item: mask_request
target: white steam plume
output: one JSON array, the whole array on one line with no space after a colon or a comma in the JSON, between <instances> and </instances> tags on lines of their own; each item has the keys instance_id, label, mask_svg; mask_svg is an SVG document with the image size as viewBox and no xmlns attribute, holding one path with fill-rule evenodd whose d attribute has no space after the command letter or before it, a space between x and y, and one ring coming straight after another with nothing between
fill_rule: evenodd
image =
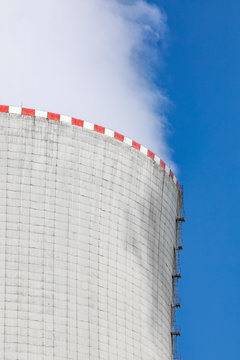
<instances>
[{"instance_id":1,"label":"white steam plume","mask_svg":"<svg viewBox=\"0 0 240 360\"><path fill-rule=\"evenodd\" d=\"M164 41L166 28L165 17L158 7L151 5L143 0L130 0L126 1L114 0L10 0L0 2L1 19L0 26L0 104L21 105L75 116L113 129L141 143L162 156L166 161L170 162L169 149L166 145L165 137L166 121L164 116L167 100L161 91L154 85L151 62L156 60L160 61L161 57L158 50Z\"/></svg>"}]
</instances>

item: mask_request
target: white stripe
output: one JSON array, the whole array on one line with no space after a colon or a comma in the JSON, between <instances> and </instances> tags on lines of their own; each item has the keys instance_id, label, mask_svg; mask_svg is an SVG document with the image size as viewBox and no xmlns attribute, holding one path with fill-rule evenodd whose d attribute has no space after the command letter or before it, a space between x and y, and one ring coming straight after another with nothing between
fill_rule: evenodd
<instances>
[{"instance_id":1,"label":"white stripe","mask_svg":"<svg viewBox=\"0 0 240 360\"><path fill-rule=\"evenodd\" d=\"M87 129L92 130L94 129L94 124L86 121L84 121L83 126L83 127Z\"/></svg>"},{"instance_id":2,"label":"white stripe","mask_svg":"<svg viewBox=\"0 0 240 360\"><path fill-rule=\"evenodd\" d=\"M148 151L149 150L145 147L141 145L140 147L140 151L146 155L147 155Z\"/></svg>"},{"instance_id":3,"label":"white stripe","mask_svg":"<svg viewBox=\"0 0 240 360\"><path fill-rule=\"evenodd\" d=\"M64 115L60 115L60 121L66 123L71 124L72 122L72 118L68 116Z\"/></svg>"},{"instance_id":4,"label":"white stripe","mask_svg":"<svg viewBox=\"0 0 240 360\"><path fill-rule=\"evenodd\" d=\"M35 116L38 117L47 118L47 112L39 110L35 110Z\"/></svg>"},{"instance_id":5,"label":"white stripe","mask_svg":"<svg viewBox=\"0 0 240 360\"><path fill-rule=\"evenodd\" d=\"M114 131L109 129L105 128L105 135L109 136L110 137L114 137Z\"/></svg>"},{"instance_id":6,"label":"white stripe","mask_svg":"<svg viewBox=\"0 0 240 360\"><path fill-rule=\"evenodd\" d=\"M158 157L155 153L154 160L159 166L160 164L160 160L159 155Z\"/></svg>"},{"instance_id":7,"label":"white stripe","mask_svg":"<svg viewBox=\"0 0 240 360\"><path fill-rule=\"evenodd\" d=\"M170 169L166 164L165 169L166 173L169 174L170 173Z\"/></svg>"},{"instance_id":8,"label":"white stripe","mask_svg":"<svg viewBox=\"0 0 240 360\"><path fill-rule=\"evenodd\" d=\"M124 143L128 144L128 145L132 146L132 140L130 138L126 137L124 137Z\"/></svg>"},{"instance_id":9,"label":"white stripe","mask_svg":"<svg viewBox=\"0 0 240 360\"><path fill-rule=\"evenodd\" d=\"M9 106L9 113L20 114L21 114L22 110L22 108L20 107Z\"/></svg>"},{"instance_id":10,"label":"white stripe","mask_svg":"<svg viewBox=\"0 0 240 360\"><path fill-rule=\"evenodd\" d=\"M177 179L174 174L173 180L176 185L177 183Z\"/></svg>"}]
</instances>

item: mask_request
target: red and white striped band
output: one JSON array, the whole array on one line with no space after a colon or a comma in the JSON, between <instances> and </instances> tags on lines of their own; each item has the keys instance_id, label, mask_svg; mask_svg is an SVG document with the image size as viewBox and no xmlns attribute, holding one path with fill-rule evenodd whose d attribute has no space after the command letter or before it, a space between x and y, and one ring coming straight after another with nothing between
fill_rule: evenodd
<instances>
[{"instance_id":1,"label":"red and white striped band","mask_svg":"<svg viewBox=\"0 0 240 360\"><path fill-rule=\"evenodd\" d=\"M180 190L179 182L173 173L171 169L167 166L163 160L151 151L135 141L119 133L101 126L82 120L76 118L63 115L55 113L20 107L0 105L0 113L18 114L20 115L45 118L46 119L53 120L80 127L102 134L104 134L128 145L144 154L150 158L163 168L173 181L176 185L179 190Z\"/></svg>"}]
</instances>

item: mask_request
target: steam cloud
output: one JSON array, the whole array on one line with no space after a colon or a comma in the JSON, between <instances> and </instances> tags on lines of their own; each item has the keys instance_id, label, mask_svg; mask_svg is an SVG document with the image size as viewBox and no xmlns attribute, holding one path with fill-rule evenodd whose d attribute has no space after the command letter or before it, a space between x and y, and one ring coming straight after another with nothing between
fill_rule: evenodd
<instances>
[{"instance_id":1,"label":"steam cloud","mask_svg":"<svg viewBox=\"0 0 240 360\"><path fill-rule=\"evenodd\" d=\"M1 51L0 62L0 103L30 107L75 116L113 129L141 143L160 155L165 160L171 163L169 152L165 139L166 126L165 111L167 99L154 83L152 65L157 62L161 63L160 45L164 43L166 28L165 16L158 7L151 5L143 0L41 0L37 1L27 0L9 0L1 3L0 8L1 13L0 34Z\"/></svg>"}]
</instances>

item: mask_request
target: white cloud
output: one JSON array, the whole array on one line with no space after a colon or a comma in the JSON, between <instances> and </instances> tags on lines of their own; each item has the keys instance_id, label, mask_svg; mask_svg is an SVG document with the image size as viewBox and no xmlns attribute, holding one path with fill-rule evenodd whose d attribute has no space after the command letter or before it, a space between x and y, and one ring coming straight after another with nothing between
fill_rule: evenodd
<instances>
[{"instance_id":1,"label":"white cloud","mask_svg":"<svg viewBox=\"0 0 240 360\"><path fill-rule=\"evenodd\" d=\"M22 105L74 116L112 128L141 143L162 156L166 160L170 162L169 150L165 140L165 119L164 114L167 100L163 94L153 83L151 61L157 57L157 49L164 40L166 28L165 18L160 9L141 0L126 1L114 0L43 0L39 1L25 0L9 0L1 3L0 8L1 15L0 32L1 55L0 60L0 104Z\"/></svg>"}]
</instances>

